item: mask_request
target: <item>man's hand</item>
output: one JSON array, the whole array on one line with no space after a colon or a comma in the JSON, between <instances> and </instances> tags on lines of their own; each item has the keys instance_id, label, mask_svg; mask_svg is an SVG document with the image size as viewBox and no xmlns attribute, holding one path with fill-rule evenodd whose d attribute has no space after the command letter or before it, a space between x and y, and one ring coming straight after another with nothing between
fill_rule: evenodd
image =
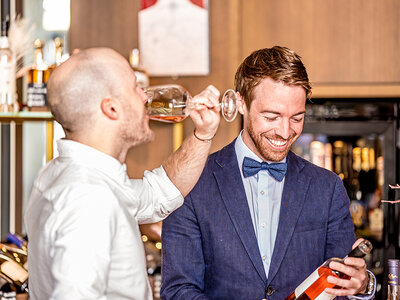
<instances>
[{"instance_id":1,"label":"man's hand","mask_svg":"<svg viewBox=\"0 0 400 300\"><path fill-rule=\"evenodd\" d=\"M220 111L218 98L220 93L214 86L209 86L199 94L194 97L194 100L197 104L191 109L190 114L195 126L195 132L186 138L179 149L167 158L163 165L164 169L168 176L184 197L189 193L196 183L202 172L206 162L211 146L211 141L217 131L220 119L219 111Z\"/></svg>"},{"instance_id":2,"label":"man's hand","mask_svg":"<svg viewBox=\"0 0 400 300\"><path fill-rule=\"evenodd\" d=\"M216 87L210 85L200 93L193 98L194 102L196 103L192 109L190 115L193 121L195 126L196 136L202 139L212 139L216 133L219 124L220 118L220 112L219 99L220 93Z\"/></svg>"},{"instance_id":3,"label":"man's hand","mask_svg":"<svg viewBox=\"0 0 400 300\"><path fill-rule=\"evenodd\" d=\"M361 294L365 293L367 286L369 278L366 269L366 264L363 258L348 257L344 260L344 264L337 262L332 261L329 265L331 269L339 271L344 274L348 275L351 279L343 279L332 276L328 276L327 281L336 285L336 288L328 288L324 290L328 293L337 296L345 296L352 295ZM363 239L359 239L352 245L353 250Z\"/></svg>"}]
</instances>

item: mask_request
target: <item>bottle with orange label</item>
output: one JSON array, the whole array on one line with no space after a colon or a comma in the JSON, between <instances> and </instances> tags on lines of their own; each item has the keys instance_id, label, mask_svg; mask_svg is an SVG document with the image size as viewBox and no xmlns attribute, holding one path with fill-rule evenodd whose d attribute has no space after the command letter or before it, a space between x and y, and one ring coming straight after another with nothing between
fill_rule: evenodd
<instances>
[{"instance_id":1,"label":"bottle with orange label","mask_svg":"<svg viewBox=\"0 0 400 300\"><path fill-rule=\"evenodd\" d=\"M334 276L346 279L350 278L347 275L329 268L330 261L335 261L343 263L344 259L336 258L331 258L326 261L299 285L285 300L312 300L316 299L321 300L330 300L335 298L335 296L326 293L324 289L334 287L334 284L328 282L327 279L328 276ZM357 257L362 258L372 250L372 244L368 240L364 240L346 256L349 257Z\"/></svg>"}]
</instances>

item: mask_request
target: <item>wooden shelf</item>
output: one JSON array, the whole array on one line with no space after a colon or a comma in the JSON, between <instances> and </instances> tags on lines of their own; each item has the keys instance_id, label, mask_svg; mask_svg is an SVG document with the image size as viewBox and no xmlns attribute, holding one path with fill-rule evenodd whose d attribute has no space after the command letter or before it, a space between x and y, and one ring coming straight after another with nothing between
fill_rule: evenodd
<instances>
[{"instance_id":1,"label":"wooden shelf","mask_svg":"<svg viewBox=\"0 0 400 300\"><path fill-rule=\"evenodd\" d=\"M0 122L9 122L13 121L17 123L21 123L25 121L53 121L54 119L51 113L52 112L35 112L25 111L21 111L17 113L0 113Z\"/></svg>"}]
</instances>

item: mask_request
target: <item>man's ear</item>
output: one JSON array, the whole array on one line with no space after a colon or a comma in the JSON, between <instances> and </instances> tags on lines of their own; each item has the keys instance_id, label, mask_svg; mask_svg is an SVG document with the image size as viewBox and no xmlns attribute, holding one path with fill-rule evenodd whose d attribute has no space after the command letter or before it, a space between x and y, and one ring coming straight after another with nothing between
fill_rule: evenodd
<instances>
[{"instance_id":1,"label":"man's ear","mask_svg":"<svg viewBox=\"0 0 400 300\"><path fill-rule=\"evenodd\" d=\"M244 100L242 96L241 96L239 92L236 92L237 98L237 107L240 114L244 115L244 111L245 112L247 108Z\"/></svg>"},{"instance_id":2,"label":"man's ear","mask_svg":"<svg viewBox=\"0 0 400 300\"><path fill-rule=\"evenodd\" d=\"M119 103L115 100L112 98L103 98L100 105L102 111L105 116L112 120L117 120L119 117Z\"/></svg>"}]
</instances>

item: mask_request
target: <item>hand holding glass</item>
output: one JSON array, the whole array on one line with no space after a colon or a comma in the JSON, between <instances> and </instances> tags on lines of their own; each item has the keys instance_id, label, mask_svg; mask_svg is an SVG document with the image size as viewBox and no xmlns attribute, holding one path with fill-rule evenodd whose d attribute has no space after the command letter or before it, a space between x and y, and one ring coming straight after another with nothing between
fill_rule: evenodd
<instances>
[{"instance_id":1,"label":"hand holding glass","mask_svg":"<svg viewBox=\"0 0 400 300\"><path fill-rule=\"evenodd\" d=\"M148 100L146 104L146 108L150 119L171 123L183 121L189 114L191 110L196 108L196 105L200 105L199 99L193 98L185 88L179 85L172 84L170 85L162 85L150 87L144 90L148 97ZM228 89L224 94L220 103L222 115L226 121L231 122L234 120L237 114L237 107L236 102L237 98L234 90Z\"/></svg>"}]
</instances>

